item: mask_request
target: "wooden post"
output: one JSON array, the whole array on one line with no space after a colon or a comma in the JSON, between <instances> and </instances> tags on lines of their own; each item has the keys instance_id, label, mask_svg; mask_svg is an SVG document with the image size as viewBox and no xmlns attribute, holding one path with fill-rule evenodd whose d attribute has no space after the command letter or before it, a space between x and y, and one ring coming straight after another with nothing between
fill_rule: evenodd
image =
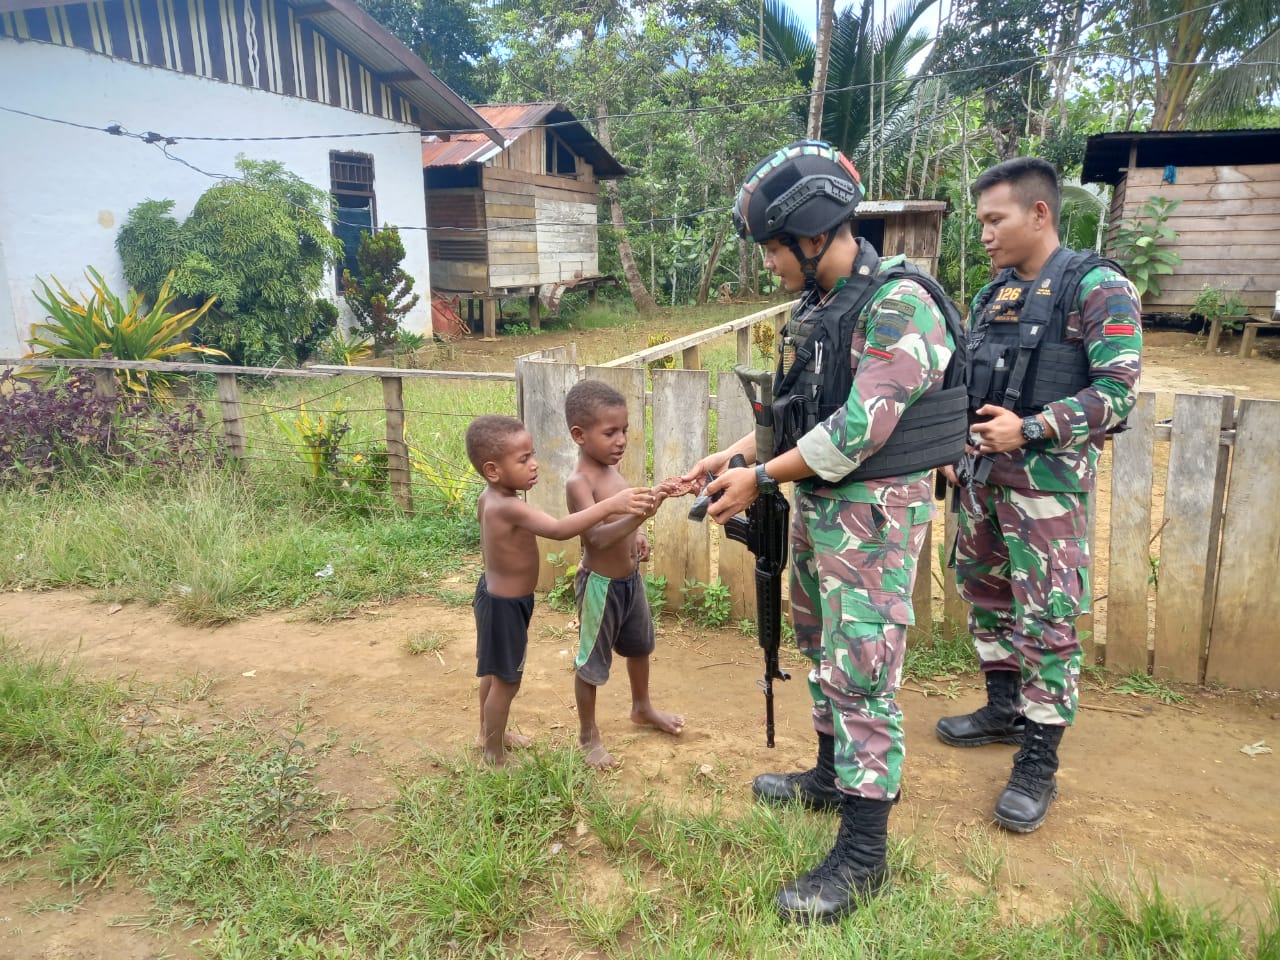
<instances>
[{"instance_id":1,"label":"wooden post","mask_svg":"<svg viewBox=\"0 0 1280 960\"><path fill-rule=\"evenodd\" d=\"M695 345L682 350L682 368L688 370L700 370L700 345Z\"/></svg>"},{"instance_id":2,"label":"wooden post","mask_svg":"<svg viewBox=\"0 0 1280 960\"><path fill-rule=\"evenodd\" d=\"M486 297L481 302L483 322L483 332L482 339L491 341L497 339L497 304L494 299Z\"/></svg>"},{"instance_id":3,"label":"wooden post","mask_svg":"<svg viewBox=\"0 0 1280 960\"><path fill-rule=\"evenodd\" d=\"M382 377L386 418L386 441L389 485L398 504L407 512L413 512L410 476L410 466L404 430L405 422L403 399L403 381L399 376Z\"/></svg>"},{"instance_id":4,"label":"wooden post","mask_svg":"<svg viewBox=\"0 0 1280 960\"><path fill-rule=\"evenodd\" d=\"M1154 394L1143 392L1128 417L1129 429L1112 437L1112 459L1108 580L1106 666L1115 671L1148 673L1149 665L1149 602L1151 567L1151 494L1154 472Z\"/></svg>"},{"instance_id":5,"label":"wooden post","mask_svg":"<svg viewBox=\"0 0 1280 960\"><path fill-rule=\"evenodd\" d=\"M1275 585L1276 566L1280 553L1280 512L1275 509L1280 487L1276 466L1280 459L1280 402L1265 400L1243 399L1235 438L1206 674L1206 680L1244 688L1280 689L1280 657L1276 656L1277 625L1280 621L1280 592Z\"/></svg>"},{"instance_id":6,"label":"wooden post","mask_svg":"<svg viewBox=\"0 0 1280 960\"><path fill-rule=\"evenodd\" d=\"M683 474L707 453L709 377L705 371L654 369L652 373L653 445L653 472L659 478ZM659 508L655 518L654 573L667 576L667 609L677 610L683 601L681 590L686 580L706 583L710 575L709 533L706 524L688 521L689 501L685 498L666 500Z\"/></svg>"},{"instance_id":7,"label":"wooden post","mask_svg":"<svg viewBox=\"0 0 1280 960\"><path fill-rule=\"evenodd\" d=\"M117 394L117 384L113 370L102 368L93 369L93 375L95 383L95 395L104 399L114 399Z\"/></svg>"},{"instance_id":8,"label":"wooden post","mask_svg":"<svg viewBox=\"0 0 1280 960\"><path fill-rule=\"evenodd\" d=\"M730 590L731 614L734 619L756 619L755 558L745 546L728 538L722 528L718 528L718 577ZM722 372L717 375L716 401L717 423L717 450L723 450L754 429L754 416L748 399L736 374ZM709 526L713 521L703 520Z\"/></svg>"},{"instance_id":9,"label":"wooden post","mask_svg":"<svg viewBox=\"0 0 1280 960\"><path fill-rule=\"evenodd\" d=\"M219 401L227 450L233 457L242 458L246 455L246 441L238 383L236 374L219 372L216 376Z\"/></svg>"},{"instance_id":10,"label":"wooden post","mask_svg":"<svg viewBox=\"0 0 1280 960\"><path fill-rule=\"evenodd\" d=\"M751 366L751 337L754 327L748 326L738 330L736 336L737 363L746 366Z\"/></svg>"},{"instance_id":11,"label":"wooden post","mask_svg":"<svg viewBox=\"0 0 1280 960\"><path fill-rule=\"evenodd\" d=\"M530 324L532 330L536 331L541 330L540 299L536 291L528 297Z\"/></svg>"},{"instance_id":12,"label":"wooden post","mask_svg":"<svg viewBox=\"0 0 1280 960\"><path fill-rule=\"evenodd\" d=\"M1211 617L1227 453L1220 443L1222 424L1234 409L1232 396L1177 394L1175 400L1164 515L1168 522L1161 536L1153 673L1162 679L1198 683Z\"/></svg>"},{"instance_id":13,"label":"wooden post","mask_svg":"<svg viewBox=\"0 0 1280 960\"><path fill-rule=\"evenodd\" d=\"M1215 316L1210 322L1210 328L1208 334L1206 346L1206 352L1210 354L1216 354L1219 344L1223 325L1221 316Z\"/></svg>"}]
</instances>

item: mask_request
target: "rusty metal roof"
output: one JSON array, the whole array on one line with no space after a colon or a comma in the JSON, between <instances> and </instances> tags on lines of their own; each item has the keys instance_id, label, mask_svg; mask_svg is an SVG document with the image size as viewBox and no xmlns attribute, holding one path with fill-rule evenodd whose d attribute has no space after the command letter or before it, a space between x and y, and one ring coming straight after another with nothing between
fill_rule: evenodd
<instances>
[{"instance_id":1,"label":"rusty metal roof","mask_svg":"<svg viewBox=\"0 0 1280 960\"><path fill-rule=\"evenodd\" d=\"M476 105L475 109L487 123L498 130L506 142L500 147L479 133L454 134L447 142L434 136L422 138L423 167L447 167L486 162L524 135L550 127L579 155L591 163L598 179L614 179L627 176L628 172L591 134L586 128L563 104L546 102L537 103Z\"/></svg>"}]
</instances>

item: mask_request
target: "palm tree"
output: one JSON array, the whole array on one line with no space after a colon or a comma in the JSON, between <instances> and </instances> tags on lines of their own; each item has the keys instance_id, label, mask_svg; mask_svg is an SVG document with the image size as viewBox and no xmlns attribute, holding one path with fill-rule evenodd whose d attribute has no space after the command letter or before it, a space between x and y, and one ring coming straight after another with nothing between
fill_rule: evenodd
<instances>
[{"instance_id":1,"label":"palm tree","mask_svg":"<svg viewBox=\"0 0 1280 960\"><path fill-rule=\"evenodd\" d=\"M930 41L926 34L913 28L934 0L906 0L888 16L887 22L877 29L873 21L871 0L864 0L861 11L855 13L851 6L838 13L833 24L821 129L822 137L856 160L883 146L883 141L873 145L872 136L890 130L910 103L916 80L907 74L909 63ZM743 13L758 27L763 56L790 69L803 86L811 88L815 73L815 45L803 26L781 0L743 0Z\"/></svg>"},{"instance_id":2,"label":"palm tree","mask_svg":"<svg viewBox=\"0 0 1280 960\"><path fill-rule=\"evenodd\" d=\"M1154 61L1155 100L1151 130L1182 130L1188 122L1211 122L1258 105L1261 99L1280 91L1280 0L1228 0L1208 5L1198 0L1138 0L1133 9L1136 21L1145 25L1135 32ZM1235 61L1223 67L1216 64L1221 58Z\"/></svg>"}]
</instances>

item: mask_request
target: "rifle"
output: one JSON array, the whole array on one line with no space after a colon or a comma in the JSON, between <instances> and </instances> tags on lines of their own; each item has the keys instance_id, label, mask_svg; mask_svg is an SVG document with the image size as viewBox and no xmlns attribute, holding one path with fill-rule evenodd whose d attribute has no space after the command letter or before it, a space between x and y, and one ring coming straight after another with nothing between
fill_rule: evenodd
<instances>
[{"instance_id":1,"label":"rifle","mask_svg":"<svg viewBox=\"0 0 1280 960\"><path fill-rule=\"evenodd\" d=\"M764 676L760 683L766 700L766 741L769 749L775 746L775 728L773 694L773 679L788 680L791 676L780 668L779 655L782 610L781 601L782 574L787 562L789 523L789 503L780 492L759 495L743 515L734 516L725 523L725 533L731 539L743 544L755 557L755 574L758 639L764 654ZM738 365L734 367L753 409L755 421L756 461L762 464L772 457L773 449L772 374ZM690 519L703 520L709 504L720 496L709 497L704 494L696 499L690 511ZM737 454L729 461L729 467L746 467L746 459ZM715 478L708 472L708 481Z\"/></svg>"}]
</instances>

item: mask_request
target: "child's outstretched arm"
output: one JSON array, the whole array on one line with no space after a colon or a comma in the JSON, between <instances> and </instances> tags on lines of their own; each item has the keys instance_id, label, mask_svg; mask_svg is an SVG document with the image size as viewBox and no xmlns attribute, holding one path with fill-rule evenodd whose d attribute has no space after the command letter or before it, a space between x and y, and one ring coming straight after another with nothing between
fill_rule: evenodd
<instances>
[{"instance_id":1,"label":"child's outstretched arm","mask_svg":"<svg viewBox=\"0 0 1280 960\"><path fill-rule=\"evenodd\" d=\"M604 550L632 535L643 524L644 520L653 515L666 495L660 487L646 488L650 495L649 507L640 515L630 514L614 520L604 520L590 526L582 535L588 546L597 550ZM585 477L574 476L566 483L566 498L571 515L576 516L599 505L594 502L590 483Z\"/></svg>"},{"instance_id":2,"label":"child's outstretched arm","mask_svg":"<svg viewBox=\"0 0 1280 960\"><path fill-rule=\"evenodd\" d=\"M641 487L626 489L593 505L589 509L574 513L562 518L556 518L529 505L519 498L505 498L501 508L503 519L517 527L529 530L537 536L554 540L569 540L584 533L587 529L616 514L625 514L629 520L634 516L638 525L653 508L655 497L650 488Z\"/></svg>"}]
</instances>

